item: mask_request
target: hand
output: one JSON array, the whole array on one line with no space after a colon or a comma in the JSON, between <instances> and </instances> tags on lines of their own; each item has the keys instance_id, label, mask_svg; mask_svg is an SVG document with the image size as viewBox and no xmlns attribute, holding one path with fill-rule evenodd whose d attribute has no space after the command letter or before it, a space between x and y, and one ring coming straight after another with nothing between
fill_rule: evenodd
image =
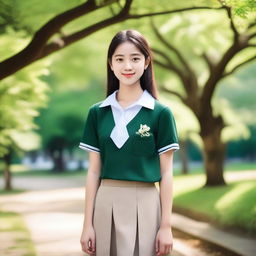
<instances>
[{"instance_id":1,"label":"hand","mask_svg":"<svg viewBox=\"0 0 256 256\"><path fill-rule=\"evenodd\" d=\"M84 229L81 236L80 241L82 248L82 250L90 255L95 255L96 249L96 244L95 246L96 241L94 228L91 225L91 227Z\"/></svg>"},{"instance_id":2,"label":"hand","mask_svg":"<svg viewBox=\"0 0 256 256\"><path fill-rule=\"evenodd\" d=\"M173 243L173 238L171 229L168 227L160 227L157 234L155 243L156 253L157 256L167 255L168 254L172 251Z\"/></svg>"}]
</instances>

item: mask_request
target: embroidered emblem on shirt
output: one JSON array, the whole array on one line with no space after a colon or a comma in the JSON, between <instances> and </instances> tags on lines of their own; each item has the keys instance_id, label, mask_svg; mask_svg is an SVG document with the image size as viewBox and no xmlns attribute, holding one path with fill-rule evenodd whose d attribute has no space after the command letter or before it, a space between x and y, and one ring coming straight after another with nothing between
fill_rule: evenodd
<instances>
[{"instance_id":1,"label":"embroidered emblem on shirt","mask_svg":"<svg viewBox=\"0 0 256 256\"><path fill-rule=\"evenodd\" d=\"M144 125L140 124L140 129L135 133L141 136L142 137L148 137L150 136L150 132L149 134L150 127L148 127L145 123Z\"/></svg>"}]
</instances>

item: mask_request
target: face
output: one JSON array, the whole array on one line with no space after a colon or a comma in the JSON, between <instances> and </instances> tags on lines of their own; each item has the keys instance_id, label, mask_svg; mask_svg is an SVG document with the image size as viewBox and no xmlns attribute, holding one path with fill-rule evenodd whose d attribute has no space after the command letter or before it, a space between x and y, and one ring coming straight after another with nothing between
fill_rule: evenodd
<instances>
[{"instance_id":1,"label":"face","mask_svg":"<svg viewBox=\"0 0 256 256\"><path fill-rule=\"evenodd\" d=\"M121 85L133 85L137 83L139 83L140 79L148 65L148 61L146 61L144 56L137 47L133 44L129 42L124 42L117 47L112 57L110 66L115 75L118 79Z\"/></svg>"}]
</instances>

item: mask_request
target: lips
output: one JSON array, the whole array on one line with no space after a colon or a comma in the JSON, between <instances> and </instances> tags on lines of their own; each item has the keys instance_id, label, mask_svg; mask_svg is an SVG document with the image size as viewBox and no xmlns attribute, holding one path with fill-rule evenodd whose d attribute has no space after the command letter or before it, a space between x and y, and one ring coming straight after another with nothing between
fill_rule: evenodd
<instances>
[{"instance_id":1,"label":"lips","mask_svg":"<svg viewBox=\"0 0 256 256\"><path fill-rule=\"evenodd\" d=\"M126 74L122 73L122 75L128 78L132 77L135 73L124 73Z\"/></svg>"}]
</instances>

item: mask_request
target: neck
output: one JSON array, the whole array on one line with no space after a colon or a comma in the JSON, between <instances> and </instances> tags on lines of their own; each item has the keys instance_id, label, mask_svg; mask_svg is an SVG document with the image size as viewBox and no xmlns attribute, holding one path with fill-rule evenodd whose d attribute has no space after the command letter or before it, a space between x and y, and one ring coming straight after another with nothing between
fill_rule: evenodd
<instances>
[{"instance_id":1,"label":"neck","mask_svg":"<svg viewBox=\"0 0 256 256\"><path fill-rule=\"evenodd\" d=\"M117 96L117 100L120 102L132 102L137 100L138 99L139 99L143 92L143 90L140 85L140 84L133 85L131 86L123 85L123 87L120 83L119 89L116 96Z\"/></svg>"}]
</instances>

